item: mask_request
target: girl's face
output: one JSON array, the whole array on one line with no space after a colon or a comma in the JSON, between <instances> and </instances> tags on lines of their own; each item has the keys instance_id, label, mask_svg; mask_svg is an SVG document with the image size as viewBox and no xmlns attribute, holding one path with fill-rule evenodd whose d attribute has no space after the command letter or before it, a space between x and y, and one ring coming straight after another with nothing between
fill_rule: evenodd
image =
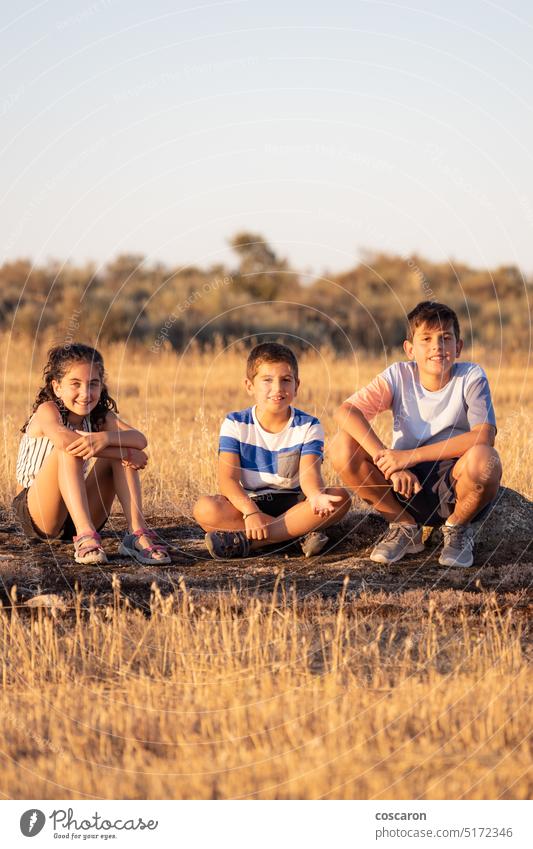
<instances>
[{"instance_id":1,"label":"girl's face","mask_svg":"<svg viewBox=\"0 0 533 849\"><path fill-rule=\"evenodd\" d=\"M57 397L61 399L65 407L74 414L82 418L88 415L97 406L102 390L102 381L97 363L74 363L67 371L60 381L52 381L52 387Z\"/></svg>"}]
</instances>

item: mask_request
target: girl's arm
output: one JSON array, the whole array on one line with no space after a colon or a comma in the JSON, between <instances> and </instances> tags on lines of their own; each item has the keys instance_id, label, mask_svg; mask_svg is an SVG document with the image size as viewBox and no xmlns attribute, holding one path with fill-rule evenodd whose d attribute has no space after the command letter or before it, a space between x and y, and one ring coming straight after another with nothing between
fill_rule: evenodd
<instances>
[{"instance_id":1,"label":"girl's arm","mask_svg":"<svg viewBox=\"0 0 533 849\"><path fill-rule=\"evenodd\" d=\"M60 414L56 404L52 401L47 401L40 405L37 409L33 417L31 427L32 433L27 435L38 437L46 437L51 440L56 449L66 451L73 442L77 441L78 437L75 433L64 425Z\"/></svg>"},{"instance_id":2,"label":"girl's arm","mask_svg":"<svg viewBox=\"0 0 533 849\"><path fill-rule=\"evenodd\" d=\"M147 440L144 434L119 418L113 411L109 411L106 416L103 431L109 436L109 447L123 447L141 450L147 447Z\"/></svg>"},{"instance_id":3,"label":"girl's arm","mask_svg":"<svg viewBox=\"0 0 533 849\"><path fill-rule=\"evenodd\" d=\"M131 461L131 451L140 452L147 446L147 441L144 435L119 418L114 412L108 411L102 431L87 433L81 430L77 431L77 438L69 445L68 453L87 459L91 457L101 457L111 459L120 459ZM135 453L135 465L138 465L139 455Z\"/></svg>"}]
</instances>

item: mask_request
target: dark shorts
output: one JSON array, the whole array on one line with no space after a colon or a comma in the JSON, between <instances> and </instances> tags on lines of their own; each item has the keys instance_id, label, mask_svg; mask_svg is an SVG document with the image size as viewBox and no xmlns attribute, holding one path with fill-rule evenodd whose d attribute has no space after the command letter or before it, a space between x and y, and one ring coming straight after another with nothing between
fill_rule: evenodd
<instances>
[{"instance_id":1,"label":"dark shorts","mask_svg":"<svg viewBox=\"0 0 533 849\"><path fill-rule=\"evenodd\" d=\"M397 499L406 506L408 511L417 522L422 525L437 527L445 523L446 519L453 513L456 500L455 481L452 475L452 469L459 458L453 458L434 462L423 462L409 468L417 477L423 489L409 499L395 493ZM487 504L475 517L475 521L481 520L490 509L491 504Z\"/></svg>"},{"instance_id":2,"label":"dark shorts","mask_svg":"<svg viewBox=\"0 0 533 849\"><path fill-rule=\"evenodd\" d=\"M297 504L305 500L305 495L300 491L296 492L288 492L270 493L255 495L251 495L252 498L262 512L273 517L278 517Z\"/></svg>"},{"instance_id":3,"label":"dark shorts","mask_svg":"<svg viewBox=\"0 0 533 849\"><path fill-rule=\"evenodd\" d=\"M30 539L45 540L57 539L71 541L76 533L76 528L70 515L68 512L64 524L56 536L45 535L34 523L29 511L27 500L28 498L28 488L21 491L14 499L12 503L12 507L25 535ZM106 525L107 518L97 530L98 532Z\"/></svg>"}]
</instances>

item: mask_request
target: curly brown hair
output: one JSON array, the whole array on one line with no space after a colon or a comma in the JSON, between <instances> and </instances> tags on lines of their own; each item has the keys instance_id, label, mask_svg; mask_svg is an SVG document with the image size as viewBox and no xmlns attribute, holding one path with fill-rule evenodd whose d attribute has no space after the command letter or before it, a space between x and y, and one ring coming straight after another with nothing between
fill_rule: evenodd
<instances>
[{"instance_id":1,"label":"curly brown hair","mask_svg":"<svg viewBox=\"0 0 533 849\"><path fill-rule=\"evenodd\" d=\"M65 375L73 363L89 363L97 366L102 384L102 390L97 404L90 414L91 430L98 431L105 421L106 416L109 411L118 412L117 404L109 395L105 381L105 375L104 362L102 356L95 348L79 343L69 343L51 348L47 353L48 360L43 370L44 386L39 390L32 408L32 415L40 405L48 401L53 401L57 406L64 424L67 425L68 412L55 393L52 386L52 381L60 381ZM29 422L29 417L21 429L24 433Z\"/></svg>"}]
</instances>

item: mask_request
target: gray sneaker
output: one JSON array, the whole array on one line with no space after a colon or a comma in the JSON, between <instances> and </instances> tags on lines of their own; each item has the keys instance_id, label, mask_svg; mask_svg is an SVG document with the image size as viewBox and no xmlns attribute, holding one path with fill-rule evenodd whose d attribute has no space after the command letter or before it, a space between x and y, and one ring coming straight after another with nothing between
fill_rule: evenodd
<instances>
[{"instance_id":1,"label":"gray sneaker","mask_svg":"<svg viewBox=\"0 0 533 849\"><path fill-rule=\"evenodd\" d=\"M250 548L250 544L244 531L218 531L205 534L205 543L211 556L215 559L227 559L245 557L249 554Z\"/></svg>"},{"instance_id":2,"label":"gray sneaker","mask_svg":"<svg viewBox=\"0 0 533 849\"><path fill-rule=\"evenodd\" d=\"M370 555L370 560L385 564L394 563L402 558L407 554L418 553L423 551L425 547L422 541L422 527L418 525L403 523L391 523L388 531L381 541L377 544Z\"/></svg>"},{"instance_id":3,"label":"gray sneaker","mask_svg":"<svg viewBox=\"0 0 533 849\"><path fill-rule=\"evenodd\" d=\"M310 532L303 537L300 541L301 548L306 558L319 554L327 544L329 540L328 536L324 533L320 532Z\"/></svg>"},{"instance_id":4,"label":"gray sneaker","mask_svg":"<svg viewBox=\"0 0 533 849\"><path fill-rule=\"evenodd\" d=\"M441 529L443 534L444 544L439 561L441 565L453 567L469 567L473 565L474 534L473 527L469 524L463 525L443 525Z\"/></svg>"}]
</instances>

